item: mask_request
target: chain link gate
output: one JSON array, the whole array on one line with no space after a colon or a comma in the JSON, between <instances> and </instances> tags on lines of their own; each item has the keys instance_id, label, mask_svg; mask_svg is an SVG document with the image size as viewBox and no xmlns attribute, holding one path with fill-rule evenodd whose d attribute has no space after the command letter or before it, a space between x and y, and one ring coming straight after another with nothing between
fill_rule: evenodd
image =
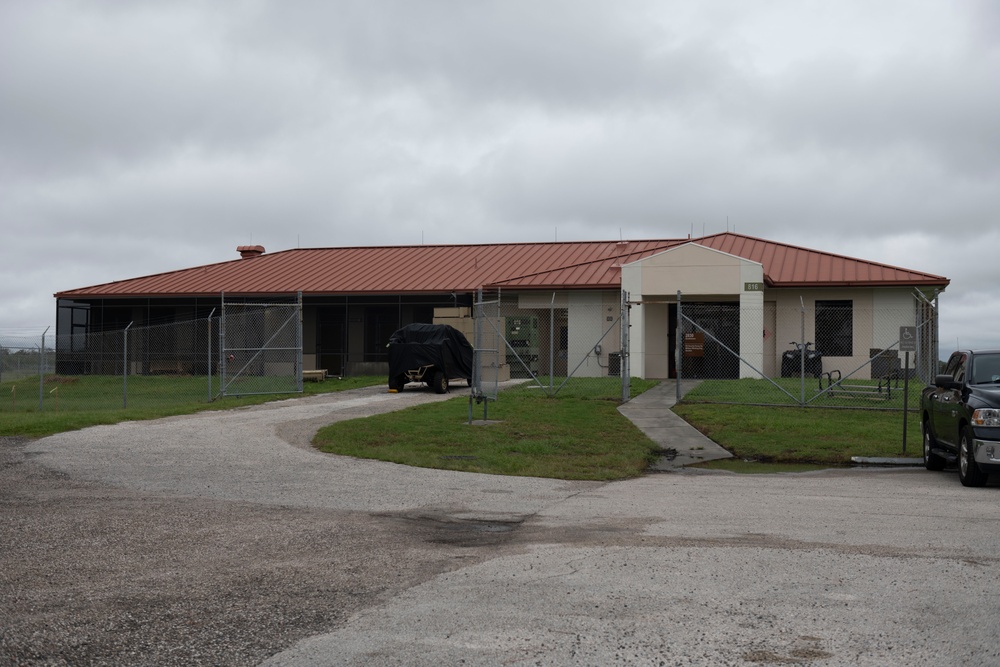
<instances>
[{"instance_id":1,"label":"chain link gate","mask_svg":"<svg viewBox=\"0 0 1000 667\"><path fill-rule=\"evenodd\" d=\"M500 386L507 381L536 389L541 394L550 396L569 391L576 395L627 400L629 391L627 295L620 292L565 292L503 293L499 290L486 293L479 289L475 306L475 324L473 396L479 401L496 399Z\"/></svg>"},{"instance_id":2,"label":"chain link gate","mask_svg":"<svg viewBox=\"0 0 1000 667\"><path fill-rule=\"evenodd\" d=\"M816 300L808 310L803 301L799 307L778 309L774 303L765 303L760 313L736 304L684 303L678 293L675 359L678 395L682 378L705 380L697 390L686 395L686 399L695 402L903 410L905 405L904 390L910 377L927 381L936 371L938 338L937 301L915 292L912 304L892 307L857 306L850 300ZM761 350L741 351L741 318L760 319L766 343ZM915 327L918 335L916 355L903 361L898 347L902 326ZM777 330L794 337L787 349L777 348ZM919 383L909 384L910 393L921 390ZM910 395L909 405L920 398Z\"/></svg>"},{"instance_id":3,"label":"chain link gate","mask_svg":"<svg viewBox=\"0 0 1000 667\"><path fill-rule=\"evenodd\" d=\"M300 292L295 298L287 301L257 301L242 299L227 302L223 293L220 330L220 344L221 396L302 392L302 296Z\"/></svg>"},{"instance_id":4,"label":"chain link gate","mask_svg":"<svg viewBox=\"0 0 1000 667\"><path fill-rule=\"evenodd\" d=\"M500 373L504 367L502 353L503 340L500 331L499 306L499 294L496 299L485 300L483 290L479 289L474 307L473 375L469 406L469 421L472 422L473 402L483 403L484 419L488 417L488 402L497 399L499 391Z\"/></svg>"}]
</instances>

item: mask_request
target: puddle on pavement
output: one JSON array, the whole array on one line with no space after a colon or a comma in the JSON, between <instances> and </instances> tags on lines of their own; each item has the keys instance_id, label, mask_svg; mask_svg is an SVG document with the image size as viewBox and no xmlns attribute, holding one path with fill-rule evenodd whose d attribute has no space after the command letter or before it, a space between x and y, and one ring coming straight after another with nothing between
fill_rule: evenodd
<instances>
[{"instance_id":1,"label":"puddle on pavement","mask_svg":"<svg viewBox=\"0 0 1000 667\"><path fill-rule=\"evenodd\" d=\"M495 517L418 514L405 514L394 517L420 533L425 540L431 543L465 547L490 546L508 542L523 522L522 518L509 516Z\"/></svg>"}]
</instances>

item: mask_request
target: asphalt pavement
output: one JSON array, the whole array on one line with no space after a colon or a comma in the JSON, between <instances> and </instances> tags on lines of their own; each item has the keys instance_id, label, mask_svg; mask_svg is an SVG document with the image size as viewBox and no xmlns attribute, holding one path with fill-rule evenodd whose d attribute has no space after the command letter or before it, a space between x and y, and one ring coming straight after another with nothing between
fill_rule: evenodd
<instances>
[{"instance_id":1,"label":"asphalt pavement","mask_svg":"<svg viewBox=\"0 0 1000 667\"><path fill-rule=\"evenodd\" d=\"M421 469L320 454L307 446L312 433L322 424L440 399L426 391L389 395L381 388L271 403L255 408L101 427L47 437L25 447L32 461L71 479L146 493L280 508L284 511L340 510L451 526L486 556L452 565L387 599L377 599L309 637L277 650L264 665L790 665L1000 665L991 619L1000 607L989 572L996 566L1000 507L996 486L966 490L951 472L875 469L768 475L738 475L678 468L622 482L604 483L505 477ZM443 542L436 537L425 545L430 551Z\"/></svg>"}]
</instances>

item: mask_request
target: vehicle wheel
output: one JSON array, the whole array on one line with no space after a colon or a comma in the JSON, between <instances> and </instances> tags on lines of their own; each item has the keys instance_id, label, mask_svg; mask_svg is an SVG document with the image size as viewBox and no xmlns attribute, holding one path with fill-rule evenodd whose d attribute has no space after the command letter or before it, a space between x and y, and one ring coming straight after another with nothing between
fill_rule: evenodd
<instances>
[{"instance_id":1,"label":"vehicle wheel","mask_svg":"<svg viewBox=\"0 0 1000 667\"><path fill-rule=\"evenodd\" d=\"M398 392L402 392L407 382L407 377L404 375L399 375L396 379L395 383L395 387Z\"/></svg>"},{"instance_id":2,"label":"vehicle wheel","mask_svg":"<svg viewBox=\"0 0 1000 667\"><path fill-rule=\"evenodd\" d=\"M968 487L979 487L985 485L989 476L980 469L974 459L972 448L972 436L971 429L967 427L962 430L960 438L959 451L959 477L962 484Z\"/></svg>"},{"instance_id":3,"label":"vehicle wheel","mask_svg":"<svg viewBox=\"0 0 1000 667\"><path fill-rule=\"evenodd\" d=\"M467 386L471 387L473 386L473 382L472 378L467 378Z\"/></svg>"},{"instance_id":4,"label":"vehicle wheel","mask_svg":"<svg viewBox=\"0 0 1000 667\"><path fill-rule=\"evenodd\" d=\"M448 380L444 373L440 371L436 371L433 377L432 387L436 393L443 394L448 392L449 385Z\"/></svg>"},{"instance_id":5,"label":"vehicle wheel","mask_svg":"<svg viewBox=\"0 0 1000 667\"><path fill-rule=\"evenodd\" d=\"M946 463L945 459L935 454L931 451L936 444L936 440L931 432L929 424L925 422L922 424L923 438L923 458L925 469L932 471L940 471L945 467Z\"/></svg>"}]
</instances>

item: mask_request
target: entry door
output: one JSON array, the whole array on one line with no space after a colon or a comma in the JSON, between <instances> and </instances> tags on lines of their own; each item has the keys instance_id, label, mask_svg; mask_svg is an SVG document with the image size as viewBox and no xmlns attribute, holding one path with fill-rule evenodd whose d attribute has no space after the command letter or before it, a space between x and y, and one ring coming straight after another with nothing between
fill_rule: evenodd
<instances>
[{"instance_id":1,"label":"entry door","mask_svg":"<svg viewBox=\"0 0 1000 667\"><path fill-rule=\"evenodd\" d=\"M705 336L701 355L695 355L683 357L683 377L700 379L717 378L727 379L739 377L740 325L739 303L730 302L686 303L682 305L685 320L682 327L684 332L700 332Z\"/></svg>"}]
</instances>

